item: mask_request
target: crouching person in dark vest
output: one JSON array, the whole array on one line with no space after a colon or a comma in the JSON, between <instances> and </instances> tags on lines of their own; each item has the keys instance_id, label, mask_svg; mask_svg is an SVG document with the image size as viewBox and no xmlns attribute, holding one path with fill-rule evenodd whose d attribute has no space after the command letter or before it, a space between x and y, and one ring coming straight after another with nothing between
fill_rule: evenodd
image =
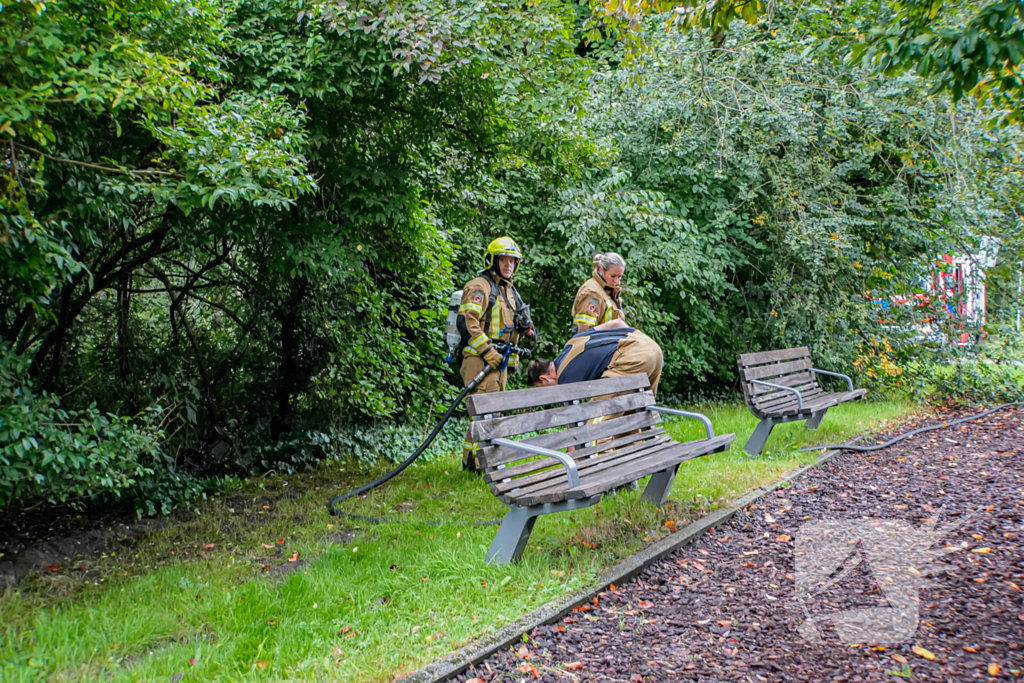
<instances>
[{"instance_id":1,"label":"crouching person in dark vest","mask_svg":"<svg viewBox=\"0 0 1024 683\"><path fill-rule=\"evenodd\" d=\"M622 320L611 320L572 337L555 360L539 358L530 361L527 367L527 381L530 386L547 386L643 373L647 374L650 382L650 390L656 394L663 365L663 354L659 345L652 339L637 329L629 326Z\"/></svg>"}]
</instances>

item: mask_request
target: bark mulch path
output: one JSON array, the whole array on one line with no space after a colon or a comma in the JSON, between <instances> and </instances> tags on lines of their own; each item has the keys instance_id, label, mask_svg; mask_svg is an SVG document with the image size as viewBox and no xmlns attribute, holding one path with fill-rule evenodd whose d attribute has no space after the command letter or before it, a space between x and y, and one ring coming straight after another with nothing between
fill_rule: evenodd
<instances>
[{"instance_id":1,"label":"bark mulch path","mask_svg":"<svg viewBox=\"0 0 1024 683\"><path fill-rule=\"evenodd\" d=\"M862 454L846 453L739 512L731 521L649 568L629 584L607 591L557 624L536 629L525 644L500 652L453 681L746 681L1024 681L1024 555L1020 547L1024 512L1024 409L1008 409L974 422L915 436L883 451Z\"/></svg>"}]
</instances>

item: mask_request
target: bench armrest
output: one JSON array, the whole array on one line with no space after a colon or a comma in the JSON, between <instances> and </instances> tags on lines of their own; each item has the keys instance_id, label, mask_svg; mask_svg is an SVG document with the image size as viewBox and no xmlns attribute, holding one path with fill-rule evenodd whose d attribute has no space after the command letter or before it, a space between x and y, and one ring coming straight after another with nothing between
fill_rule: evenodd
<instances>
[{"instance_id":1,"label":"bench armrest","mask_svg":"<svg viewBox=\"0 0 1024 683\"><path fill-rule=\"evenodd\" d=\"M506 447L528 453L550 457L559 460L566 469L569 487L576 488L580 485L578 474L577 466L573 458L567 454L552 450L502 438L491 440L491 445Z\"/></svg>"},{"instance_id":2,"label":"bench armrest","mask_svg":"<svg viewBox=\"0 0 1024 683\"><path fill-rule=\"evenodd\" d=\"M751 383L765 386L792 393L796 395L799 410L803 410L803 405L801 392L793 388L759 380L750 380Z\"/></svg>"},{"instance_id":3,"label":"bench armrest","mask_svg":"<svg viewBox=\"0 0 1024 683\"><path fill-rule=\"evenodd\" d=\"M854 391L854 386L851 378L847 375L839 373L817 369L815 368L811 368L811 372L840 378L845 379L851 392Z\"/></svg>"},{"instance_id":4,"label":"bench armrest","mask_svg":"<svg viewBox=\"0 0 1024 683\"><path fill-rule=\"evenodd\" d=\"M698 413L662 407L660 406L653 405L646 406L646 410L686 417L698 419L702 421L706 430L707 438L713 438L715 435L710 419L705 415Z\"/></svg>"}]
</instances>

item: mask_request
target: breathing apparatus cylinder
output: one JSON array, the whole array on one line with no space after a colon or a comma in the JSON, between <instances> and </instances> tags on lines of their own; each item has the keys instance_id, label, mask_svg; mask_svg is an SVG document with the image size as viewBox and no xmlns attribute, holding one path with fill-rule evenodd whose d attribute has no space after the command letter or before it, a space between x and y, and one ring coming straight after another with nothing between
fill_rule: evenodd
<instances>
[{"instance_id":1,"label":"breathing apparatus cylinder","mask_svg":"<svg viewBox=\"0 0 1024 683\"><path fill-rule=\"evenodd\" d=\"M455 290L450 296L445 327L445 339L448 350L448 354L444 362L452 363L456 360L455 356L460 346L461 340L461 335L457 325L458 317L458 312L461 304L462 290Z\"/></svg>"}]
</instances>

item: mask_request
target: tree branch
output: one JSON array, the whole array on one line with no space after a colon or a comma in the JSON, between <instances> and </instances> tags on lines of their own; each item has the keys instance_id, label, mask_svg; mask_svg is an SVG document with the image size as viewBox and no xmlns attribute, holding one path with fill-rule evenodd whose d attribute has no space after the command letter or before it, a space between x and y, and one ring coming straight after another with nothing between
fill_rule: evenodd
<instances>
[{"instance_id":1,"label":"tree branch","mask_svg":"<svg viewBox=\"0 0 1024 683\"><path fill-rule=\"evenodd\" d=\"M68 164L108 173L124 175L142 175L167 177L181 180L186 177L182 174L154 169L130 169L113 166L108 166L54 156L40 150L18 143L12 143L12 145L30 153L35 154L55 162Z\"/></svg>"}]
</instances>

